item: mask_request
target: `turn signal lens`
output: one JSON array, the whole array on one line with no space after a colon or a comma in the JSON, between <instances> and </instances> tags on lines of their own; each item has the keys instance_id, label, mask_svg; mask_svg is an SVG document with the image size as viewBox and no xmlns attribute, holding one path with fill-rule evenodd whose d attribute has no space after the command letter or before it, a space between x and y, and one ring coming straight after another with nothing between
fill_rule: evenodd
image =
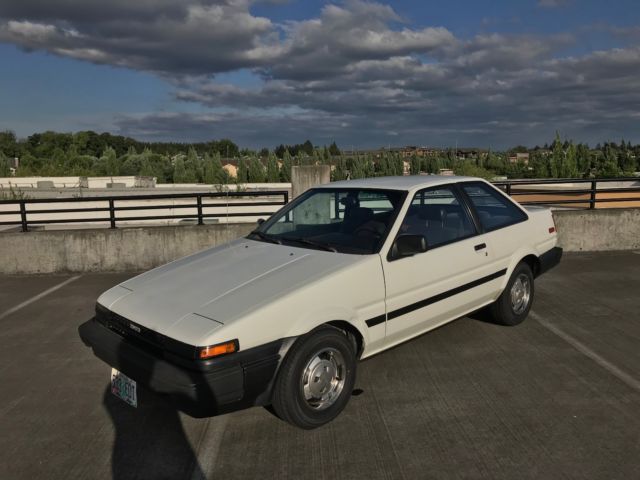
<instances>
[{"instance_id":1,"label":"turn signal lens","mask_svg":"<svg viewBox=\"0 0 640 480\"><path fill-rule=\"evenodd\" d=\"M234 340L211 346L203 347L199 348L199 359L208 359L219 356L231 353L238 351L239 347L237 340Z\"/></svg>"},{"instance_id":2,"label":"turn signal lens","mask_svg":"<svg viewBox=\"0 0 640 480\"><path fill-rule=\"evenodd\" d=\"M555 227L549 227L548 231L550 232L548 233L554 233L556 231Z\"/></svg>"}]
</instances>

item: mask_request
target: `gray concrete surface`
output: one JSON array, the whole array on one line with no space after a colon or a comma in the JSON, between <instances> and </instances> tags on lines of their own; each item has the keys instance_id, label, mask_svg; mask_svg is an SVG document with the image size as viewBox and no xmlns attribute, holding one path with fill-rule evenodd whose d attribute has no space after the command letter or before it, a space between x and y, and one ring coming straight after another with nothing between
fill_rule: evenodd
<instances>
[{"instance_id":1,"label":"gray concrete surface","mask_svg":"<svg viewBox=\"0 0 640 480\"><path fill-rule=\"evenodd\" d=\"M292 198L295 198L309 189L317 185L326 184L330 182L331 169L331 165L309 165L307 166L292 166L291 172Z\"/></svg>"},{"instance_id":2,"label":"gray concrete surface","mask_svg":"<svg viewBox=\"0 0 640 480\"><path fill-rule=\"evenodd\" d=\"M554 210L554 216L555 222L558 229L559 243L566 251L597 251L630 250L640 249L640 208L630 208L626 209L578 210Z\"/></svg>"},{"instance_id":3,"label":"gray concrete surface","mask_svg":"<svg viewBox=\"0 0 640 480\"><path fill-rule=\"evenodd\" d=\"M146 270L195 252L244 236L257 226L255 224L239 223L225 223L196 226L166 226L162 227L82 230L75 230L4 233L0 234L0 274L20 274L74 272L113 272Z\"/></svg>"},{"instance_id":4,"label":"gray concrete surface","mask_svg":"<svg viewBox=\"0 0 640 480\"><path fill-rule=\"evenodd\" d=\"M133 409L106 392L110 371L78 339L76 327L92 315L93 303L101 291L127 278L127 274L88 274L80 276L0 276L0 479L22 479L195 478L388 479L523 479L640 479L640 253L568 254L559 267L538 280L533 313L524 324L510 329L466 317L360 363L356 387L361 390L337 420L315 431L301 431L282 422L260 407L210 419L193 419L178 413L162 400L142 391L140 408ZM40 295L66 282L49 295Z\"/></svg>"}]
</instances>

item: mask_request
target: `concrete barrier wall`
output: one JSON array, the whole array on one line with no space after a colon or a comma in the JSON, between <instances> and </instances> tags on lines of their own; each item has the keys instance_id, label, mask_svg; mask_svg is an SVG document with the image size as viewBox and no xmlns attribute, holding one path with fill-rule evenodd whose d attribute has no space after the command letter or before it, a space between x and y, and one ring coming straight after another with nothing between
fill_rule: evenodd
<instances>
[{"instance_id":1,"label":"concrete barrier wall","mask_svg":"<svg viewBox=\"0 0 640 480\"><path fill-rule=\"evenodd\" d=\"M45 231L22 233L0 233L0 274L24 274L66 272L117 272L146 270L209 247L221 244L246 235L256 224L239 224L137 228L86 230Z\"/></svg>"},{"instance_id":2,"label":"concrete barrier wall","mask_svg":"<svg viewBox=\"0 0 640 480\"><path fill-rule=\"evenodd\" d=\"M0 274L24 274L66 272L102 272L143 271L208 247L221 244L247 234L256 225L247 223L194 226L171 226L163 227L81 230L0 233ZM640 209L609 210L555 211L554 216L559 233L559 244L567 251L596 251L640 249Z\"/></svg>"},{"instance_id":3,"label":"concrete barrier wall","mask_svg":"<svg viewBox=\"0 0 640 480\"><path fill-rule=\"evenodd\" d=\"M558 244L567 251L598 251L631 250L640 249L640 208L630 209L600 210L558 210L554 211L554 218L558 232Z\"/></svg>"},{"instance_id":4,"label":"concrete barrier wall","mask_svg":"<svg viewBox=\"0 0 640 480\"><path fill-rule=\"evenodd\" d=\"M329 183L330 179L331 169L330 165L315 165L313 166L292 166L291 171L292 197L296 198L307 190L315 186Z\"/></svg>"}]
</instances>

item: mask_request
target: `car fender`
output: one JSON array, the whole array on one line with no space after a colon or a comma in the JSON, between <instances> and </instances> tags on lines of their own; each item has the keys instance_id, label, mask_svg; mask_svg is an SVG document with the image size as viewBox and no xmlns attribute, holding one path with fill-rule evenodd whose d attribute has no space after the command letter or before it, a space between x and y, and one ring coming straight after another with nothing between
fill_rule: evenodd
<instances>
[{"instance_id":1,"label":"car fender","mask_svg":"<svg viewBox=\"0 0 640 480\"><path fill-rule=\"evenodd\" d=\"M339 321L346 322L359 332L363 340L364 345L369 344L369 334L365 324L365 319L358 319L357 313L354 309L342 306L331 305L321 309L316 309L300 313L291 325L287 332L287 336L296 337L306 334L324 324Z\"/></svg>"},{"instance_id":2,"label":"car fender","mask_svg":"<svg viewBox=\"0 0 640 480\"><path fill-rule=\"evenodd\" d=\"M520 248L511 256L510 261L507 267L507 271L502 280L500 287L500 293L502 293L506 287L516 267L522 260L528 256L532 255L538 258L539 254L532 248L528 246L527 247L523 247Z\"/></svg>"}]
</instances>

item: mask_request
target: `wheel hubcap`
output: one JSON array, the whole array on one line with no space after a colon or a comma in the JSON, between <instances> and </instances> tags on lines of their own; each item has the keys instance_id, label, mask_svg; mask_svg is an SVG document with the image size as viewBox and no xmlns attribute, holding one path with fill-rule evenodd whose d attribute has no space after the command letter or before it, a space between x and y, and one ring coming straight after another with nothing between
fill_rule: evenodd
<instances>
[{"instance_id":1,"label":"wheel hubcap","mask_svg":"<svg viewBox=\"0 0 640 480\"><path fill-rule=\"evenodd\" d=\"M531 285L529 277L524 274L520 274L516 279L511 288L510 297L511 295L511 304L513 312L518 315L525 311L529 304L531 293Z\"/></svg>"},{"instance_id":2,"label":"wheel hubcap","mask_svg":"<svg viewBox=\"0 0 640 480\"><path fill-rule=\"evenodd\" d=\"M313 355L303 371L301 382L305 401L311 407L317 410L322 410L331 406L337 399L340 395L344 387L346 375L346 366L343 355L337 350L332 348L326 348Z\"/></svg>"}]
</instances>

